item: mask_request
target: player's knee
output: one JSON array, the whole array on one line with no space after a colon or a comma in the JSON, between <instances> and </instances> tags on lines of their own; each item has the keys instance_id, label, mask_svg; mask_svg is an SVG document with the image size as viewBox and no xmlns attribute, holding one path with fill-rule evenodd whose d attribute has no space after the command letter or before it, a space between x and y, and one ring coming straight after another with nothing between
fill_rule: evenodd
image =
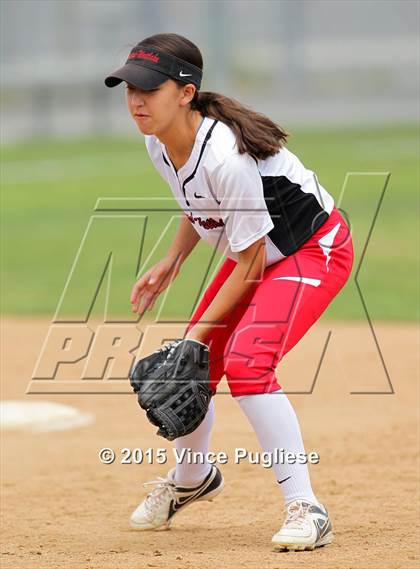
<instances>
[{"instance_id":1,"label":"player's knee","mask_svg":"<svg viewBox=\"0 0 420 569\"><path fill-rule=\"evenodd\" d=\"M277 359L275 354L267 351L252 354L246 357L230 354L225 357L225 373L232 396L269 392L273 390L277 384L275 373L276 363Z\"/></svg>"}]
</instances>

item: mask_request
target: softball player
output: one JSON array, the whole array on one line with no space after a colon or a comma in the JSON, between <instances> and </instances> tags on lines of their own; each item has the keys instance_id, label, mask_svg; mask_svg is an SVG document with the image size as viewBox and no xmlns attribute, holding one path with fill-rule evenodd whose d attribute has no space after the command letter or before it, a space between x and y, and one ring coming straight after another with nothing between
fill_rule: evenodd
<instances>
[{"instance_id":1,"label":"softball player","mask_svg":"<svg viewBox=\"0 0 420 569\"><path fill-rule=\"evenodd\" d=\"M318 183L314 173L306 169L295 155L283 147L288 135L269 119L220 94L200 91L203 64L200 50L187 39L176 34L159 34L147 38L133 48L125 65L104 80L110 88L125 81L128 108L139 129L145 136L146 147L153 164L168 184L185 215L166 257L140 278L133 288L131 299L133 311L143 314L176 276L183 262L201 238L225 254L226 259L203 295L187 328L185 337L207 344L210 349L210 382L214 392L221 378L226 374L231 393L249 420L264 451L275 454L275 449L283 449L297 456L305 452L297 417L275 376L276 365L317 320L347 281L353 265L353 248L349 229L329 193ZM272 540L275 549L310 549L332 543L331 523L326 508L319 502L312 489L307 464L278 462L272 468L285 502L285 521ZM195 501L212 499L223 489L223 477L218 467L206 461L202 464L184 461L169 471L167 477L146 483L156 486L131 515L131 526L140 530L168 528L176 513ZM207 455L214 414L213 399L206 417L193 433L175 440L178 457L186 449Z\"/></svg>"}]
</instances>

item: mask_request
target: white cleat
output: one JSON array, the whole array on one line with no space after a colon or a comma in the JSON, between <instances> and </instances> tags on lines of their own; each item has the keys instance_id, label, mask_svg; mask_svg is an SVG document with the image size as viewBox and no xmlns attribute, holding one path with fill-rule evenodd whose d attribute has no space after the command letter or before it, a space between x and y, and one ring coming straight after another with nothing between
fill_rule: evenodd
<instances>
[{"instance_id":1,"label":"white cleat","mask_svg":"<svg viewBox=\"0 0 420 569\"><path fill-rule=\"evenodd\" d=\"M166 478L161 478L145 483L144 486L151 485L156 485L156 488L149 493L132 514L130 520L131 527L137 530L142 530L169 529L170 525L175 514L184 508L193 503L201 500L206 501L210 501L220 493L224 486L224 479L219 469L213 464L211 470L202 483L197 486L191 487L184 487L176 486L173 480L175 468L171 469Z\"/></svg>"},{"instance_id":2,"label":"white cleat","mask_svg":"<svg viewBox=\"0 0 420 569\"><path fill-rule=\"evenodd\" d=\"M286 510L287 514L285 521L281 529L272 537L272 543L276 551L287 550L311 550L331 543L333 539L332 526L326 509L321 505L316 505L303 500L296 500L288 505Z\"/></svg>"}]
</instances>

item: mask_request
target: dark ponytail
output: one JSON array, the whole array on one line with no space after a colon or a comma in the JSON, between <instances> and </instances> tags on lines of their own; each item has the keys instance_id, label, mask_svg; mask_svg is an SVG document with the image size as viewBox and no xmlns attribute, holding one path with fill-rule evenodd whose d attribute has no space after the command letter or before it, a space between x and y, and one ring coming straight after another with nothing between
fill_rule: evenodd
<instances>
[{"instance_id":1,"label":"dark ponytail","mask_svg":"<svg viewBox=\"0 0 420 569\"><path fill-rule=\"evenodd\" d=\"M288 134L279 126L264 115L246 107L236 100L214 92L196 92L191 104L192 108L199 111L202 115L217 119L229 126L235 134L239 153L247 153L257 158L264 159L277 153L287 140Z\"/></svg>"},{"instance_id":2,"label":"dark ponytail","mask_svg":"<svg viewBox=\"0 0 420 569\"><path fill-rule=\"evenodd\" d=\"M236 100L214 92L197 92L191 102L191 109L199 112L204 116L220 120L232 129L236 137L239 154L247 153L259 159L264 159L277 153L283 146L289 136L287 132L264 115L256 112ZM151 45L162 51L173 55L203 69L203 62L201 53L197 46L185 37L172 33L158 34L144 39L141 43Z\"/></svg>"}]
</instances>

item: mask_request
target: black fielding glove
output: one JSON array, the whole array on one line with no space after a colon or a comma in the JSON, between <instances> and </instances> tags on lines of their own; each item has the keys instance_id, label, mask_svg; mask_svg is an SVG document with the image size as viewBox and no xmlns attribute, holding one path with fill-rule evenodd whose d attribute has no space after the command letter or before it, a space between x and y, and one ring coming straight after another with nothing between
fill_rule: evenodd
<instances>
[{"instance_id":1,"label":"black fielding glove","mask_svg":"<svg viewBox=\"0 0 420 569\"><path fill-rule=\"evenodd\" d=\"M144 409L150 422L159 427L157 434L162 436L171 441L194 431L203 420L207 412L213 392L209 386L209 349L207 345L196 340L182 339L171 343L138 362L130 375L130 382L138 397L139 405Z\"/></svg>"}]
</instances>

